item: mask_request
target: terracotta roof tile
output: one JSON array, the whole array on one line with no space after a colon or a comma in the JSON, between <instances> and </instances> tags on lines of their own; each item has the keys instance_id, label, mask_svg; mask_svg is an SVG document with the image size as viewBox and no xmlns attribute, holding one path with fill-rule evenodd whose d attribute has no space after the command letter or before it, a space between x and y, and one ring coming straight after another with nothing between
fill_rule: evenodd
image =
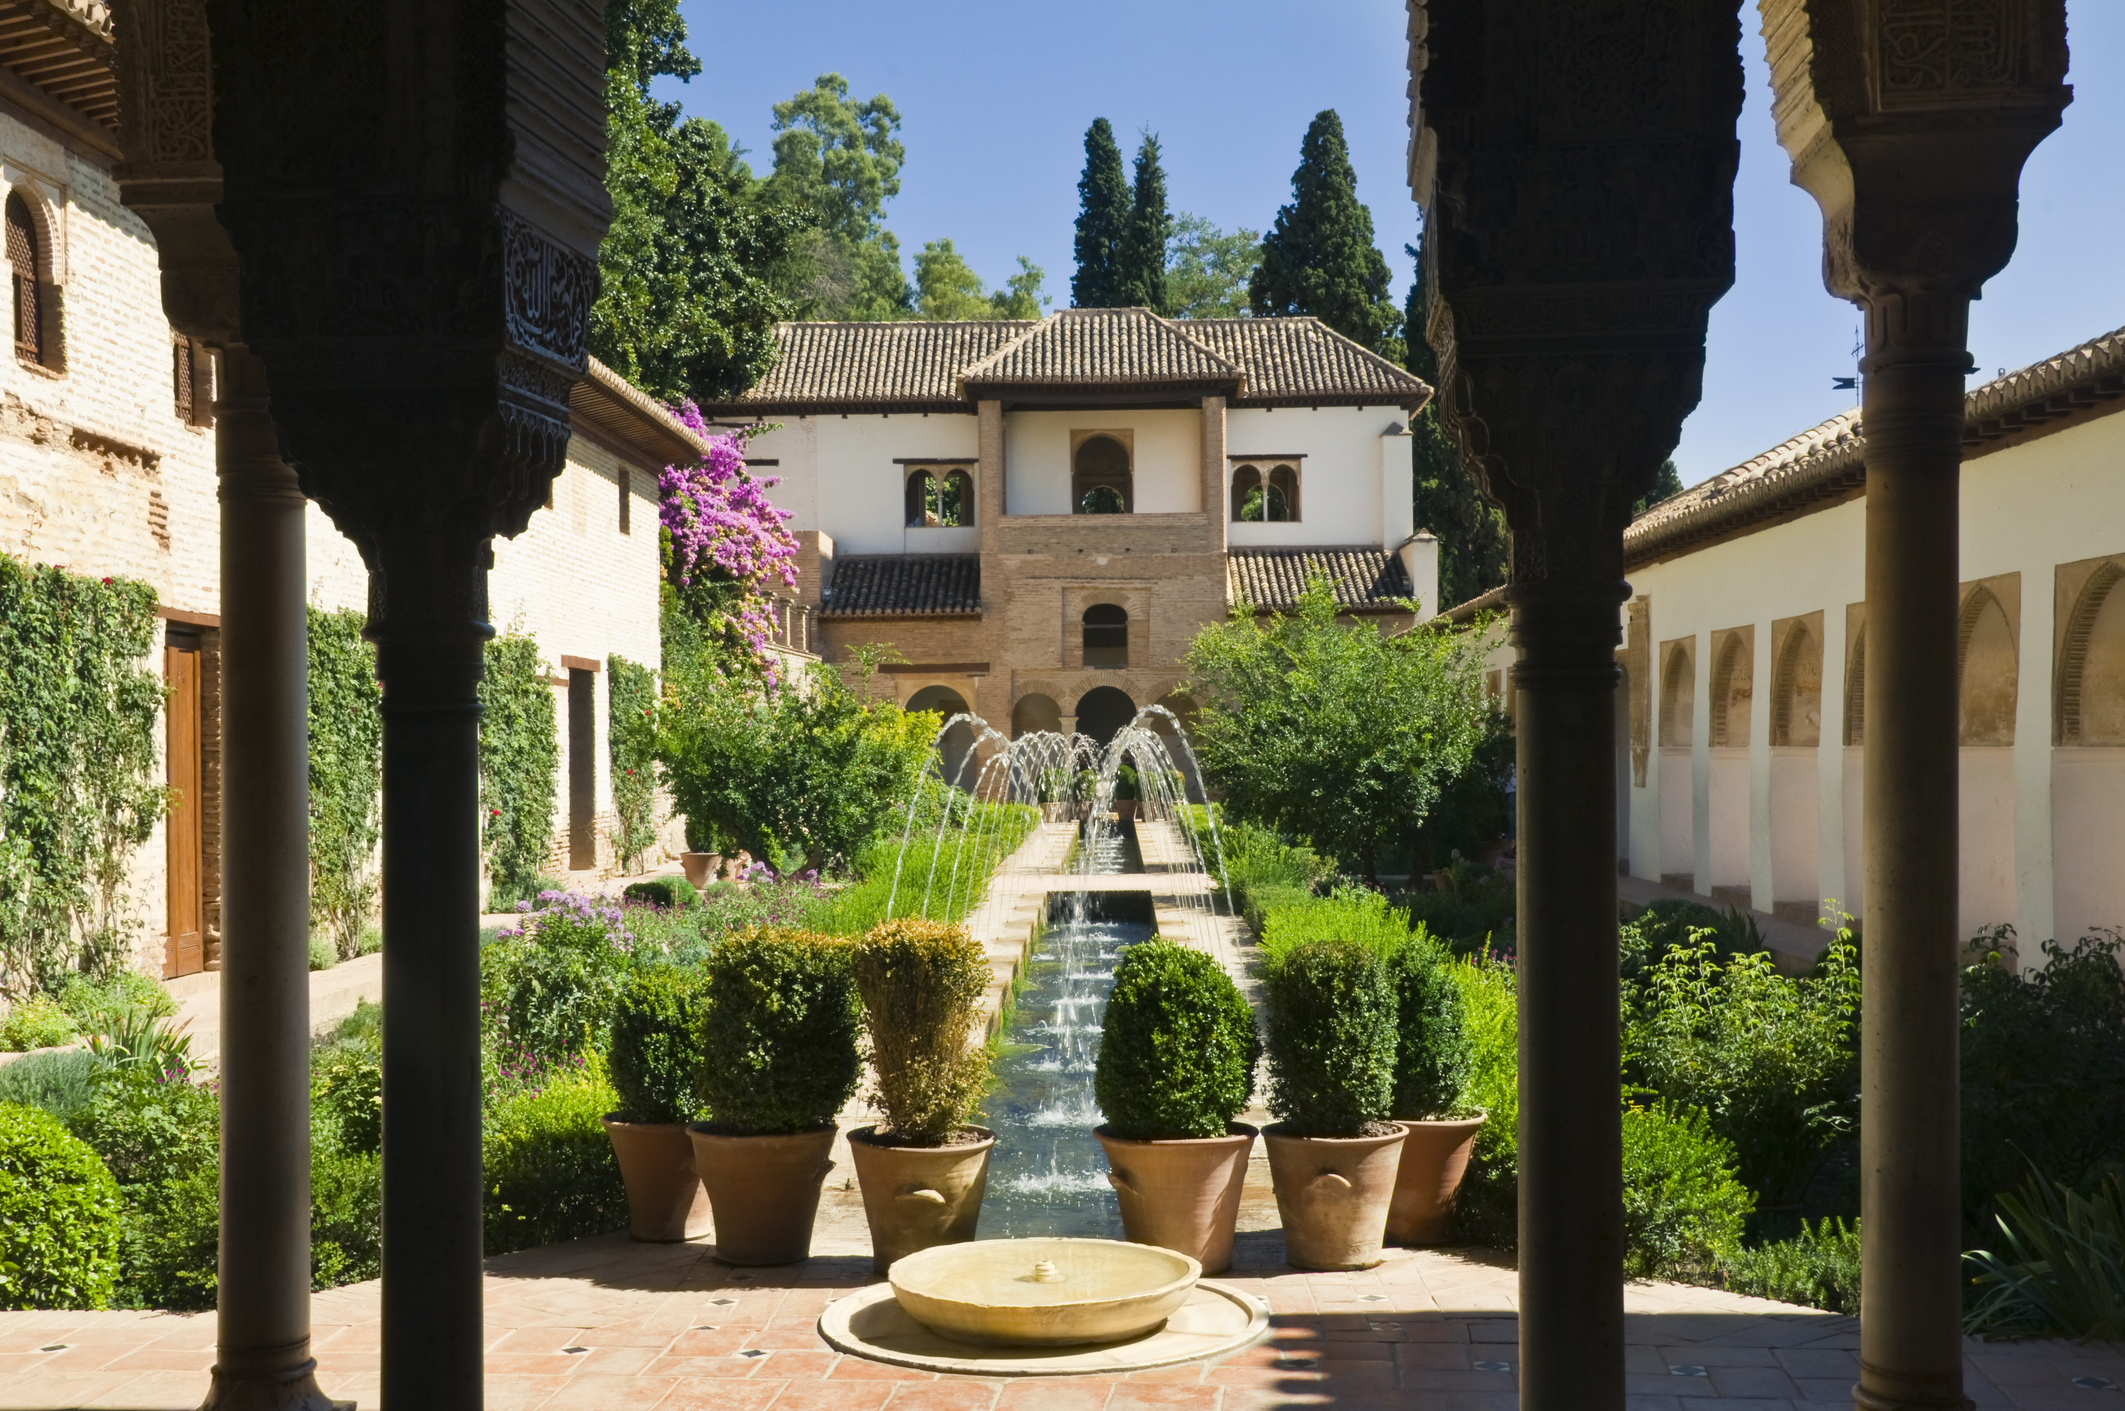
<instances>
[{"instance_id":1,"label":"terracotta roof tile","mask_svg":"<svg viewBox=\"0 0 2125 1411\"><path fill-rule=\"evenodd\" d=\"M1341 399L1370 396L1383 404L1422 403L1432 390L1413 374L1359 345L1312 317L1279 317L1179 321L1191 336L1247 369L1248 385L1241 402L1306 400L1310 396L1332 395Z\"/></svg>"},{"instance_id":2,"label":"terracotta roof tile","mask_svg":"<svg viewBox=\"0 0 2125 1411\"><path fill-rule=\"evenodd\" d=\"M942 555L894 555L842 557L835 562L832 579L822 596L821 615L838 617L963 616L981 613L979 554L946 554Z\"/></svg>"},{"instance_id":3,"label":"terracotta roof tile","mask_svg":"<svg viewBox=\"0 0 2125 1411\"><path fill-rule=\"evenodd\" d=\"M1412 586L1399 556L1380 549L1351 548L1345 549L1233 551L1228 560L1228 597L1235 603L1246 600L1259 610L1284 610L1292 606L1313 576L1327 575L1337 607L1354 610L1393 608L1412 595Z\"/></svg>"},{"instance_id":4,"label":"terracotta roof tile","mask_svg":"<svg viewBox=\"0 0 2125 1411\"><path fill-rule=\"evenodd\" d=\"M918 407L958 403L956 381L962 370L1039 325L1025 321L984 322L786 323L776 327L778 355L770 370L749 391L717 406L741 409L749 404L778 405L845 402L869 406L905 405Z\"/></svg>"},{"instance_id":5,"label":"terracotta roof tile","mask_svg":"<svg viewBox=\"0 0 2125 1411\"><path fill-rule=\"evenodd\" d=\"M1242 369L1187 334L1188 323L1169 321L1141 308L1064 310L1046 319L962 373L959 384L1044 385L1245 381Z\"/></svg>"}]
</instances>

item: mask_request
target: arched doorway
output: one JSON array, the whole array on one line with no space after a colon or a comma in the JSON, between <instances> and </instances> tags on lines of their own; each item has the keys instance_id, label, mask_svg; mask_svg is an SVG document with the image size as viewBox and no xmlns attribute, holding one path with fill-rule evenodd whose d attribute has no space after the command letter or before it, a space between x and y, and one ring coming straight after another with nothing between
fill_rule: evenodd
<instances>
[{"instance_id":1,"label":"arched doorway","mask_svg":"<svg viewBox=\"0 0 2125 1411\"><path fill-rule=\"evenodd\" d=\"M1205 803L1204 788L1199 774L1192 764L1188 750L1183 748L1173 722L1162 715L1155 715L1146 723L1165 740L1173 765L1182 773L1188 803ZM1155 702L1177 717L1180 730L1192 731L1201 707L1193 697L1183 692L1172 692Z\"/></svg>"},{"instance_id":2,"label":"arched doorway","mask_svg":"<svg viewBox=\"0 0 2125 1411\"><path fill-rule=\"evenodd\" d=\"M1077 446L1073 456L1073 513L1086 514L1129 513L1133 511L1133 477L1129 450L1116 438L1104 434L1093 434Z\"/></svg>"},{"instance_id":3,"label":"arched doorway","mask_svg":"<svg viewBox=\"0 0 2125 1411\"><path fill-rule=\"evenodd\" d=\"M1014 739L1033 733L1045 731L1059 733L1061 729L1061 715L1059 705L1049 696L1042 693L1031 693L1021 698L1014 706L1011 723L1011 734Z\"/></svg>"},{"instance_id":4,"label":"arched doorway","mask_svg":"<svg viewBox=\"0 0 2125 1411\"><path fill-rule=\"evenodd\" d=\"M1096 740L1103 746L1111 742L1115 736L1137 713L1137 706L1125 692L1113 686L1101 686L1087 692L1080 698L1077 708L1077 729Z\"/></svg>"},{"instance_id":5,"label":"arched doorway","mask_svg":"<svg viewBox=\"0 0 2125 1411\"><path fill-rule=\"evenodd\" d=\"M940 761L944 779L955 787L972 790L976 765L970 763L974 742L972 728L962 721L950 726L940 742ZM969 706L960 694L948 687L934 685L920 689L911 696L905 706L907 712L933 711L946 718L969 711Z\"/></svg>"}]
</instances>

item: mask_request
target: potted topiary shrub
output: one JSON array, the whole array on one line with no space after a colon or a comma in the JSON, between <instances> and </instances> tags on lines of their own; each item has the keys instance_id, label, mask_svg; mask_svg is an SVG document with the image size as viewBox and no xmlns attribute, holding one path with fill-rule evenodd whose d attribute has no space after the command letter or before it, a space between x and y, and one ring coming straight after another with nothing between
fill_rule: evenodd
<instances>
[{"instance_id":1,"label":"potted topiary shrub","mask_svg":"<svg viewBox=\"0 0 2125 1411\"><path fill-rule=\"evenodd\" d=\"M1231 979L1211 955L1156 937L1127 949L1120 962L1105 1009L1095 1080L1095 1097L1108 1122L1094 1130L1106 1153L1127 1239L1178 1251L1198 1260L1207 1275L1229 1267L1243 1181L1257 1129L1233 1120L1248 1102L1260 1046L1252 1011Z\"/></svg>"},{"instance_id":2,"label":"potted topiary shrub","mask_svg":"<svg viewBox=\"0 0 2125 1411\"><path fill-rule=\"evenodd\" d=\"M859 1017L847 941L797 931L760 928L732 936L715 945L705 964L708 992L697 1084L708 1117L689 1126L695 1159L712 1205L718 1258L732 1264L786 1264L808 1258L814 1219L836 1132L834 1117L856 1089L861 1066L858 1044Z\"/></svg>"},{"instance_id":3,"label":"potted topiary shrub","mask_svg":"<svg viewBox=\"0 0 2125 1411\"><path fill-rule=\"evenodd\" d=\"M680 860L686 881L697 890L719 879L722 865L721 841L717 828L711 821L688 816L683 820L687 850L681 854Z\"/></svg>"},{"instance_id":4,"label":"potted topiary shrub","mask_svg":"<svg viewBox=\"0 0 2125 1411\"><path fill-rule=\"evenodd\" d=\"M1284 954L1264 973L1272 1113L1280 1120L1264 1132L1289 1265L1318 1270L1367 1268L1380 1262L1385 1223L1405 1130L1387 1118L1393 1101L1397 997L1378 952L1352 940L1321 940L1302 943Z\"/></svg>"},{"instance_id":5,"label":"potted topiary shrub","mask_svg":"<svg viewBox=\"0 0 2125 1411\"><path fill-rule=\"evenodd\" d=\"M608 1064L620 1106L603 1118L628 1197L630 1237L640 1241L671 1242L700 1238L710 1231L710 1210L686 1127L702 1107L696 1083L708 1000L701 976L659 965L633 971L620 992L611 1022Z\"/></svg>"},{"instance_id":6,"label":"potted topiary shrub","mask_svg":"<svg viewBox=\"0 0 2125 1411\"><path fill-rule=\"evenodd\" d=\"M1117 770L1114 793L1114 805L1117 818L1126 821L1134 818L1140 794L1140 781L1135 767L1124 762Z\"/></svg>"},{"instance_id":7,"label":"potted topiary shrub","mask_svg":"<svg viewBox=\"0 0 2125 1411\"><path fill-rule=\"evenodd\" d=\"M975 1235L994 1137L988 1129L968 1124L990 1079L989 1056L977 1030L981 999L992 980L986 954L962 926L904 917L879 924L856 944L853 961L874 1072L873 1100L885 1121L850 1133L851 1149L872 1238L875 1271L883 1274L898 1257L937 1245L971 1240Z\"/></svg>"},{"instance_id":8,"label":"potted topiary shrub","mask_svg":"<svg viewBox=\"0 0 2125 1411\"><path fill-rule=\"evenodd\" d=\"M1485 1114L1468 1106L1464 1096L1473 1066L1473 1044L1465 1029L1464 1000L1448 968L1452 956L1421 930L1393 952L1387 966L1397 997L1397 1031L1392 1114L1407 1130L1386 1228L1388 1238L1402 1244L1440 1243L1449 1237L1454 1200Z\"/></svg>"}]
</instances>

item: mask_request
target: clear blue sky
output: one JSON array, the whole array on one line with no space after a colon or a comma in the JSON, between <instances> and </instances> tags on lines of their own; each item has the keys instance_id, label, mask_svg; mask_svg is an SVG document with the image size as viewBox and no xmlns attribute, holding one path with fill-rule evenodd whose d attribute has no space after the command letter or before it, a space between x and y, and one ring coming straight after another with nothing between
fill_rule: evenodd
<instances>
[{"instance_id":1,"label":"clear blue sky","mask_svg":"<svg viewBox=\"0 0 2125 1411\"><path fill-rule=\"evenodd\" d=\"M1066 304L1084 129L1095 116L1110 118L1129 153L1141 128L1160 134L1173 209L1204 215L1224 228L1265 229L1286 199L1304 127L1322 107L1342 114L1363 198L1402 291L1419 222L1402 176L1407 130L1404 12L1399 0L1314 0L1314 4L1087 0L1061 6L930 0L920 4L809 0L750 6L692 0L682 6L704 73L686 85L661 80L658 93L726 126L763 174L771 161L771 106L833 70L860 96L884 92L901 108L908 163L886 219L909 256L926 241L949 236L987 282L999 284L1022 253L1043 267L1056 305ZM1754 4L1743 5L1748 84L1736 196L1737 284L1713 312L1704 397L1676 452L1686 483L1728 467L1852 404L1829 380L1850 370L1856 311L1821 289L1819 218L1812 200L1787 182L1787 162L1773 135ZM2068 0L2076 101L2025 170L2020 250L1972 313L1972 351L1981 369L2020 366L2125 324L2125 2Z\"/></svg>"}]
</instances>

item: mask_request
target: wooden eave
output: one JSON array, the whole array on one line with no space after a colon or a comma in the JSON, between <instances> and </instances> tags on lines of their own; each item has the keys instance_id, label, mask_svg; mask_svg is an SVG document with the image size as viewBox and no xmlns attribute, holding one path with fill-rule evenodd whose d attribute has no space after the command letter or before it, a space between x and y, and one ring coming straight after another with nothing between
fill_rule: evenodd
<instances>
[{"instance_id":1,"label":"wooden eave","mask_svg":"<svg viewBox=\"0 0 2125 1411\"><path fill-rule=\"evenodd\" d=\"M30 91L6 83L4 96L20 103L45 121L113 156L117 156L119 113L114 49L107 18L99 22L84 11L56 0L0 0L0 67Z\"/></svg>"},{"instance_id":2,"label":"wooden eave","mask_svg":"<svg viewBox=\"0 0 2125 1411\"><path fill-rule=\"evenodd\" d=\"M655 471L673 463L690 463L706 456L709 446L652 399L597 360L591 358L588 372L570 391L572 429L587 436L643 468Z\"/></svg>"}]
</instances>

